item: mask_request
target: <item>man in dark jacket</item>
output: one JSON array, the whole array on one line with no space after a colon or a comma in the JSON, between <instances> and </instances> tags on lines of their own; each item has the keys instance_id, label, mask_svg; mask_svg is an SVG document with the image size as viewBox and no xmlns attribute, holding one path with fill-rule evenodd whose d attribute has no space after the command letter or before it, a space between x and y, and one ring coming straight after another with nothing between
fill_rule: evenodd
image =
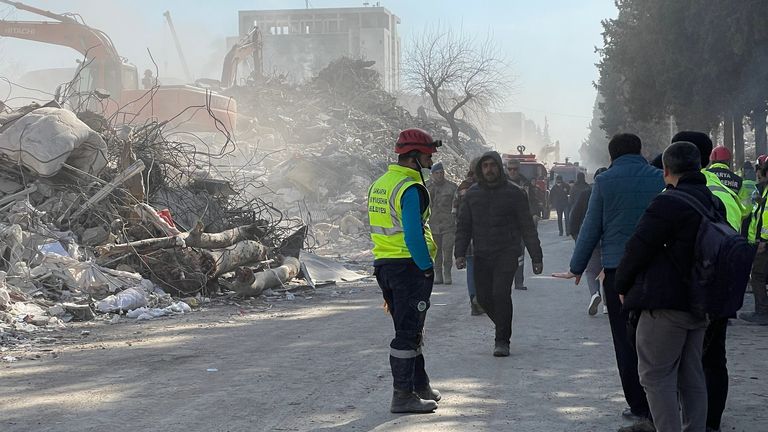
<instances>
[{"instance_id":1,"label":"man in dark jacket","mask_svg":"<svg viewBox=\"0 0 768 432\"><path fill-rule=\"evenodd\" d=\"M707 389L702 360L702 352L707 324L706 318L691 314L693 299L690 295L690 277L694 263L694 249L701 219L700 213L679 195L686 194L708 209L715 207L725 222L725 209L707 188L705 176L701 172L701 154L695 145L689 142L676 142L663 152L664 179L668 185L665 192L654 198L640 220L634 234L627 242L625 252L616 271L615 286L625 309L642 312L637 325L636 341L639 379L646 393L656 431L702 431L706 429L707 407ZM683 421L681 430L680 409Z\"/></svg>"},{"instance_id":2,"label":"man in dark jacket","mask_svg":"<svg viewBox=\"0 0 768 432\"><path fill-rule=\"evenodd\" d=\"M563 177L561 175L557 175L555 185L551 188L549 198L550 196L550 201L555 208L558 220L559 235L563 236L565 230L566 235L569 235L568 229L569 221L569 216L567 212L569 204L569 186L563 181ZM563 218L565 218L565 228L563 224Z\"/></svg>"},{"instance_id":3,"label":"man in dark jacket","mask_svg":"<svg viewBox=\"0 0 768 432\"><path fill-rule=\"evenodd\" d=\"M471 240L474 250L474 274L478 301L496 327L494 356L508 356L513 308L511 297L511 288L517 266L518 257L522 254L521 237L531 257L534 274L541 274L543 267L543 256L537 232L529 210L527 198L522 190L508 181L501 158L497 152L487 152L479 160L474 171L479 182L467 191L458 218L455 248L456 266L460 269L466 265L466 254Z\"/></svg>"},{"instance_id":4,"label":"man in dark jacket","mask_svg":"<svg viewBox=\"0 0 768 432\"><path fill-rule=\"evenodd\" d=\"M585 219L580 231L571 260L569 272L555 274L556 277L573 278L579 283L595 248L599 242L601 249L601 259L604 271L603 289L604 293L603 301L607 307L617 364L625 398L629 406L623 413L624 417L637 420L641 425L649 414L647 401L637 373L637 356L628 339L626 325L628 317L626 311L622 310L618 294L615 290L615 273L627 242L650 201L664 189L663 172L651 166L641 154L642 144L640 138L632 134L618 134L611 139L608 146L612 163L609 169L595 179Z\"/></svg>"}]
</instances>

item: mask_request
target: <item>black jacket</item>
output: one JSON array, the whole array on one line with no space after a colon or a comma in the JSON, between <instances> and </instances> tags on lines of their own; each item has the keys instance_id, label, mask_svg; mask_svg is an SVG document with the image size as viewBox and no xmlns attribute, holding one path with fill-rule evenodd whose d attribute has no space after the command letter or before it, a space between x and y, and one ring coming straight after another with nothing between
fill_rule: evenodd
<instances>
[{"instance_id":1,"label":"black jacket","mask_svg":"<svg viewBox=\"0 0 768 432\"><path fill-rule=\"evenodd\" d=\"M523 190L509 181L504 171L501 158L497 152L487 152L479 160L474 170L479 182L467 190L459 213L455 243L455 257L464 257L471 240L473 244L475 256L490 258L499 255L511 255L518 256L523 253L521 242L525 243L533 262L542 262L543 257L537 231L530 213L527 197ZM483 176L481 168L482 162L490 158L497 163L499 170L499 178L493 183L489 183Z\"/></svg>"},{"instance_id":2,"label":"black jacket","mask_svg":"<svg viewBox=\"0 0 768 432\"><path fill-rule=\"evenodd\" d=\"M569 217L569 232L576 241L585 217L592 191L591 186L581 191L574 201Z\"/></svg>"},{"instance_id":3,"label":"black jacket","mask_svg":"<svg viewBox=\"0 0 768 432\"><path fill-rule=\"evenodd\" d=\"M689 283L693 263L695 242L702 216L688 204L668 194L662 193L653 199L638 223L636 230L626 245L625 252L616 271L615 287L618 292L625 295L624 308L630 310L668 309L690 311ZM674 189L690 194L698 200L707 208L715 207L718 213L725 219L725 209L718 199L714 197L707 187L704 175L699 172L684 175L679 181L677 187L667 186L667 190Z\"/></svg>"}]
</instances>

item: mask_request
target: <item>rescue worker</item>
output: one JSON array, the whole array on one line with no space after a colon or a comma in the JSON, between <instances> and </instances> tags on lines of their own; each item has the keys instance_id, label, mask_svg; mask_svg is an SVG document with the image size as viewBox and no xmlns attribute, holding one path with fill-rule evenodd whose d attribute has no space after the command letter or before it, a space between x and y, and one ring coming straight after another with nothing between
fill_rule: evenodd
<instances>
[{"instance_id":1,"label":"rescue worker","mask_svg":"<svg viewBox=\"0 0 768 432\"><path fill-rule=\"evenodd\" d=\"M485 313L478 301L476 297L476 291L473 272L474 266L474 257L471 243L466 254L466 276L470 306L471 316L477 316ZM459 214L459 210L464 201L464 197L468 189L476 183L476 176L474 170L479 158L473 158L470 162L468 171L465 179L459 184L454 201L454 211L457 216Z\"/></svg>"},{"instance_id":2,"label":"rescue worker","mask_svg":"<svg viewBox=\"0 0 768 432\"><path fill-rule=\"evenodd\" d=\"M511 299L511 290L519 256L524 252L520 244L524 243L531 257L534 274L541 274L543 266L543 256L537 231L530 213L527 198L520 188L508 181L501 158L496 151L484 153L474 168L479 182L470 188L465 195L465 201L460 210L457 225L455 252L457 269L466 267L466 253L471 241L474 249L474 274L478 301L495 325L495 339L494 356L509 356L513 307Z\"/></svg>"},{"instance_id":3,"label":"rescue worker","mask_svg":"<svg viewBox=\"0 0 768 432\"><path fill-rule=\"evenodd\" d=\"M435 273L434 284L452 284L451 270L453 265L453 251L455 235L455 224L454 199L458 185L446 179L442 163L436 163L432 166L430 180L427 187L430 195L431 215L429 223L437 249L434 268Z\"/></svg>"},{"instance_id":4,"label":"rescue worker","mask_svg":"<svg viewBox=\"0 0 768 432\"><path fill-rule=\"evenodd\" d=\"M768 294L766 290L766 280L768 280L768 212L765 211L768 194L768 190L765 186L768 181L768 164L763 164L758 167L758 176L761 181L762 194L755 207L749 229L749 240L757 244L757 253L754 259L750 283L755 301L755 312L743 312L738 316L743 320L762 325L768 325Z\"/></svg>"},{"instance_id":5,"label":"rescue worker","mask_svg":"<svg viewBox=\"0 0 768 432\"><path fill-rule=\"evenodd\" d=\"M430 198L423 179L422 171L432 167L432 156L442 142L433 140L425 130L413 128L401 131L395 146L398 162L389 166L387 171L371 185L368 195L368 209L373 249L375 274L388 310L393 319L395 336L390 345L390 363L394 388L390 411L394 413L426 413L435 411L441 394L431 388L425 368L425 362L422 352L422 334L426 313L429 307L434 275L433 261L436 253L436 248L428 223Z\"/></svg>"},{"instance_id":6,"label":"rescue worker","mask_svg":"<svg viewBox=\"0 0 768 432\"><path fill-rule=\"evenodd\" d=\"M520 171L520 161L516 159L510 159L507 163L507 171L510 181L514 184L519 187L525 192L528 199L529 207L534 221L534 225L537 226L539 213L535 197L535 192L531 183ZM515 274L514 285L514 289L519 290L527 290L524 281L524 261L525 255L523 252L518 259L518 267ZM524 244L521 243L521 249L524 249Z\"/></svg>"},{"instance_id":7,"label":"rescue worker","mask_svg":"<svg viewBox=\"0 0 768 432\"><path fill-rule=\"evenodd\" d=\"M751 161L748 160L744 162L741 175L743 179L742 187L740 191L739 195L744 206L751 209L756 201L757 189L756 185L757 181L755 167Z\"/></svg>"},{"instance_id":8,"label":"rescue worker","mask_svg":"<svg viewBox=\"0 0 768 432\"><path fill-rule=\"evenodd\" d=\"M729 188L740 195L743 184L743 178L732 171L730 166L732 157L731 152L727 147L721 146L717 146L712 151L709 158L710 164L707 168L708 171L717 175L723 185Z\"/></svg>"},{"instance_id":9,"label":"rescue worker","mask_svg":"<svg viewBox=\"0 0 768 432\"><path fill-rule=\"evenodd\" d=\"M729 381L727 365L726 344L728 318L718 318L710 321L706 330L702 358L707 386L708 409L707 414L707 428L715 431L720 430L721 419L725 408L727 398ZM742 205L738 194L721 183L719 177L713 172L703 169L706 180L706 184L712 193L725 207L727 221L735 230L740 231L745 217L749 216L750 210ZM690 131L680 131L672 139L672 143L683 141L691 142L700 150L702 167L711 163L707 155L711 155L713 145L708 135L702 132Z\"/></svg>"}]
</instances>

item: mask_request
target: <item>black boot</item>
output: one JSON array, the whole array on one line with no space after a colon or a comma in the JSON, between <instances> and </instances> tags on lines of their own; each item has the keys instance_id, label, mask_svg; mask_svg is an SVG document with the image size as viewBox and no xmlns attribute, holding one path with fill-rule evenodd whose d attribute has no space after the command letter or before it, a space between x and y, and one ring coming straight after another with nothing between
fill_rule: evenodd
<instances>
[{"instance_id":1,"label":"black boot","mask_svg":"<svg viewBox=\"0 0 768 432\"><path fill-rule=\"evenodd\" d=\"M485 314L485 312L478 302L477 301L475 297L473 297L470 302L471 310L471 314L472 316L476 316Z\"/></svg>"},{"instance_id":2,"label":"black boot","mask_svg":"<svg viewBox=\"0 0 768 432\"><path fill-rule=\"evenodd\" d=\"M425 361L423 355L420 355L415 358L414 375L414 391L420 398L426 400L439 401L441 398L440 392L432 388L431 389L429 378L425 369Z\"/></svg>"},{"instance_id":3,"label":"black boot","mask_svg":"<svg viewBox=\"0 0 768 432\"><path fill-rule=\"evenodd\" d=\"M390 411L393 413L431 413L438 407L437 402L430 400L422 400L416 393L409 391L394 389L393 394Z\"/></svg>"}]
</instances>

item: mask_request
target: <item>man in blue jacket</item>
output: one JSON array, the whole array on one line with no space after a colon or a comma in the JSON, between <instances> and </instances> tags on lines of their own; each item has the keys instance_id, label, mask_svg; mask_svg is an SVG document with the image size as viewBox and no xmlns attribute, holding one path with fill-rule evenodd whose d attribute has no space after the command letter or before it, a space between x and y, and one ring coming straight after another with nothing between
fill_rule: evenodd
<instances>
[{"instance_id":1,"label":"man in blue jacket","mask_svg":"<svg viewBox=\"0 0 768 432\"><path fill-rule=\"evenodd\" d=\"M595 247L600 243L605 278L603 282L604 300L607 307L619 373L625 397L629 407L623 413L624 417L645 423L650 413L645 393L639 382L636 353L629 341L626 329L628 313L622 310L618 294L614 286L616 270L623 254L626 242L633 233L640 218L652 199L665 188L662 171L649 165L641 153L641 139L634 134L618 134L609 141L609 152L612 162L610 169L596 178L583 224L579 234L570 264L570 272L553 274L561 278L575 278L578 285Z\"/></svg>"}]
</instances>

